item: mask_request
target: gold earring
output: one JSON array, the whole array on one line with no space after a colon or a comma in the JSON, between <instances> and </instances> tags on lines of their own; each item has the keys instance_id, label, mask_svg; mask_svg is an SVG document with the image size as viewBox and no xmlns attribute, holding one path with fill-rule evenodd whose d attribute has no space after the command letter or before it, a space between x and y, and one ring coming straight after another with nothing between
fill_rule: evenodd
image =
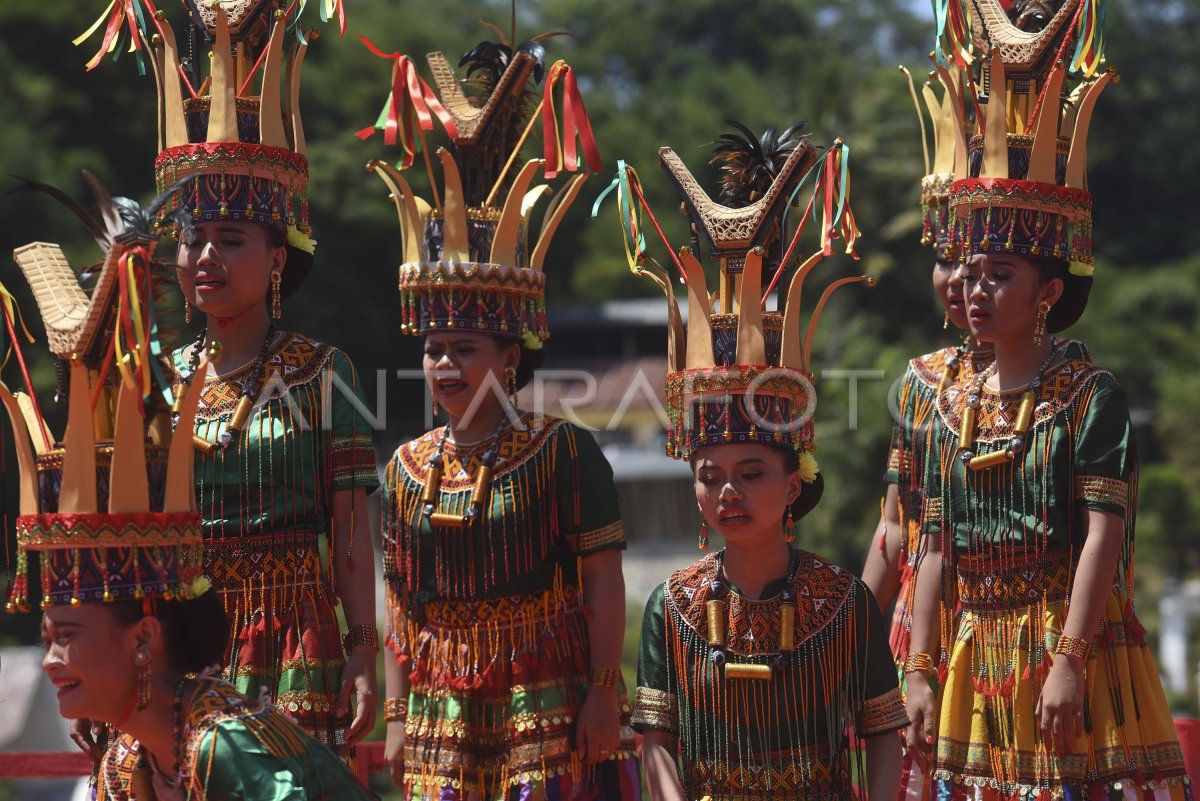
<instances>
[{"instance_id":1,"label":"gold earring","mask_svg":"<svg viewBox=\"0 0 1200 801\"><path fill-rule=\"evenodd\" d=\"M1034 335L1034 342L1035 346L1040 346L1043 342L1044 335L1046 334L1046 323L1048 314L1052 306L1047 301L1042 301L1038 307L1038 312L1035 324Z\"/></svg>"},{"instance_id":2,"label":"gold earring","mask_svg":"<svg viewBox=\"0 0 1200 801\"><path fill-rule=\"evenodd\" d=\"M148 707L150 698L151 675L150 664L152 655L146 645L139 645L133 656L133 662L137 669L136 674L136 711L143 711Z\"/></svg>"},{"instance_id":3,"label":"gold earring","mask_svg":"<svg viewBox=\"0 0 1200 801\"><path fill-rule=\"evenodd\" d=\"M438 417L440 410L438 402L435 396L432 399L432 414L435 419Z\"/></svg>"},{"instance_id":4,"label":"gold earring","mask_svg":"<svg viewBox=\"0 0 1200 801\"><path fill-rule=\"evenodd\" d=\"M281 286L282 272L277 270L271 272L272 294L272 310L271 315L273 320L278 320L281 316Z\"/></svg>"},{"instance_id":5,"label":"gold earring","mask_svg":"<svg viewBox=\"0 0 1200 801\"><path fill-rule=\"evenodd\" d=\"M949 324L950 323L948 311L946 311L944 315L943 326L943 330L948 330Z\"/></svg>"},{"instance_id":6,"label":"gold earring","mask_svg":"<svg viewBox=\"0 0 1200 801\"><path fill-rule=\"evenodd\" d=\"M189 301L185 299L184 304L185 320L185 324L191 324L191 316L192 308Z\"/></svg>"},{"instance_id":7,"label":"gold earring","mask_svg":"<svg viewBox=\"0 0 1200 801\"><path fill-rule=\"evenodd\" d=\"M511 406L515 409L517 407L518 393L516 374L515 368L511 367L506 367L504 372L507 392Z\"/></svg>"},{"instance_id":8,"label":"gold earring","mask_svg":"<svg viewBox=\"0 0 1200 801\"><path fill-rule=\"evenodd\" d=\"M703 551L708 549L709 542L708 537L708 527L706 521L702 521L698 537L698 548Z\"/></svg>"}]
</instances>

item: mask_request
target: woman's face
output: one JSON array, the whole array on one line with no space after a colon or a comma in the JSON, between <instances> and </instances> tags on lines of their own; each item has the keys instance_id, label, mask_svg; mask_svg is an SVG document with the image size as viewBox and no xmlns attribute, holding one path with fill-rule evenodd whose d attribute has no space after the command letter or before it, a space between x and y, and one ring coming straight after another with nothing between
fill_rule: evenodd
<instances>
[{"instance_id":1,"label":"woman's face","mask_svg":"<svg viewBox=\"0 0 1200 801\"><path fill-rule=\"evenodd\" d=\"M708 524L731 544L753 544L763 538L780 539L783 521L789 505L799 497L801 486L799 472L786 470L786 456L779 450L769 445L737 443L714 445L700 449L693 462L696 498L701 512Z\"/></svg>"},{"instance_id":2,"label":"woman's face","mask_svg":"<svg viewBox=\"0 0 1200 801\"><path fill-rule=\"evenodd\" d=\"M66 719L84 718L109 723L118 722L127 711L134 693L137 669L133 660L139 644L139 627L135 625L119 626L115 615L100 604L58 604L47 608L43 614L41 632L44 651L43 670L56 687L60 713Z\"/></svg>"},{"instance_id":3,"label":"woman's face","mask_svg":"<svg viewBox=\"0 0 1200 801\"><path fill-rule=\"evenodd\" d=\"M440 332L426 335L424 346L423 371L435 401L453 418L461 419L483 393L479 403L500 403L506 394L505 369L515 369L519 361L519 344L502 342L488 335L462 332Z\"/></svg>"},{"instance_id":4,"label":"woman's face","mask_svg":"<svg viewBox=\"0 0 1200 801\"><path fill-rule=\"evenodd\" d=\"M934 264L932 275L933 288L944 309L950 324L959 329L969 328L961 274L958 263L954 261L938 259Z\"/></svg>"},{"instance_id":5,"label":"woman's face","mask_svg":"<svg viewBox=\"0 0 1200 801\"><path fill-rule=\"evenodd\" d=\"M271 245L268 229L264 226L252 223L230 221L197 224L191 236L180 240L177 256L177 276L182 293L190 303L205 314L221 319L235 318L251 310L266 312L266 302L270 289L272 272L284 270L287 249Z\"/></svg>"},{"instance_id":6,"label":"woman's face","mask_svg":"<svg viewBox=\"0 0 1200 801\"><path fill-rule=\"evenodd\" d=\"M964 295L967 303L968 321L973 335L979 341L1033 345L1039 305L1044 302L1052 305L1062 295L1062 280L1054 279L1043 284L1036 266L1024 257L1011 254L978 254L971 257L962 273Z\"/></svg>"}]
</instances>

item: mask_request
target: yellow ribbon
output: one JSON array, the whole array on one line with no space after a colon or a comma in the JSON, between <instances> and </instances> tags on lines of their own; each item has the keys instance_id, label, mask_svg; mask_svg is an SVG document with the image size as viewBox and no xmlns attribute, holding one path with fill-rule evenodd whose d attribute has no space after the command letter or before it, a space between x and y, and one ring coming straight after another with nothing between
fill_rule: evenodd
<instances>
[{"instance_id":1,"label":"yellow ribbon","mask_svg":"<svg viewBox=\"0 0 1200 801\"><path fill-rule=\"evenodd\" d=\"M34 343L35 339L28 329L15 299L2 283L0 285L0 302L3 306L3 313L10 320L15 320L29 343ZM7 365L15 343L10 342L0 362L0 369Z\"/></svg>"}]
</instances>

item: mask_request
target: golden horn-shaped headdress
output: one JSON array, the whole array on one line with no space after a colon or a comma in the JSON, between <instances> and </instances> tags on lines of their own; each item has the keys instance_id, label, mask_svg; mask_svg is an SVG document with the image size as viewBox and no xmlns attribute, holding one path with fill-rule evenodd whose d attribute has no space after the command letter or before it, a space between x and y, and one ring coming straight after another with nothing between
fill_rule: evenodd
<instances>
[{"instance_id":1,"label":"golden horn-shaped headdress","mask_svg":"<svg viewBox=\"0 0 1200 801\"><path fill-rule=\"evenodd\" d=\"M416 196L401 171L377 159L366 166L385 182L397 209L402 238L403 261L399 273L403 330L414 335L454 329L522 339L524 346L537 349L549 335L545 311L545 267L550 244L562 220L581 189L586 172L573 176L555 193L545 181L561 169L575 170L574 141L578 131L591 168L598 166L571 69L559 61L549 69L544 97L535 106L530 84L542 78L542 49L534 40L513 50L509 44L483 43L463 58L465 63L487 62L496 70L486 83L486 94L468 98L461 89L459 79L441 52L427 56L437 92L420 78L412 61L399 53L385 54L363 39L372 53L393 61L392 91L376 125L358 132L364 140L383 129L386 143L402 145L404 167L414 162L416 138L433 129L432 118L438 118L454 146L435 150L442 174L440 193L433 163L426 148L426 164L433 189L432 204ZM562 145L547 149L547 158L519 161L519 154L540 115L551 139L557 136L557 119L553 112L554 89L560 85L567 98ZM551 197L539 227L534 222L534 211L541 199Z\"/></svg>"},{"instance_id":2,"label":"golden horn-shaped headdress","mask_svg":"<svg viewBox=\"0 0 1200 801\"><path fill-rule=\"evenodd\" d=\"M1027 257L1065 259L1076 276L1092 275L1092 203L1086 180L1086 149L1092 111L1101 90L1116 77L1112 71L1093 76L1103 38L1092 0L1066 0L1041 31L1024 32L1016 28L994 0L974 0L976 45L983 53L975 79L955 80L945 68L938 68L945 85L962 87L950 95L955 108L955 144L960 154L966 150L967 161L955 163L955 180L950 193L951 240L962 260L979 253L1014 253ZM1084 77L1068 92L1072 64ZM1055 331L1070 323L1059 320L1049 323Z\"/></svg>"},{"instance_id":3,"label":"golden horn-shaped headdress","mask_svg":"<svg viewBox=\"0 0 1200 801\"><path fill-rule=\"evenodd\" d=\"M0 398L11 421L21 485L17 570L6 609L25 610L30 596L29 553L40 554L41 604L123 600L151 595L187 597L200 570L200 519L195 507L190 427L198 401L199 385L176 405L185 437L173 438L167 415L173 401L163 369L154 307L143 304L161 274L151 264L155 238L148 231L162 197L146 210L125 208L123 215L91 175L102 217L89 225L107 252L93 294L84 293L57 245L37 243L17 249L13 254L29 280L53 350L63 362L67 378L68 421L62 440L54 437L32 392L13 392L0 382Z\"/></svg>"},{"instance_id":4,"label":"golden horn-shaped headdress","mask_svg":"<svg viewBox=\"0 0 1200 801\"><path fill-rule=\"evenodd\" d=\"M648 212L636 173L622 162L610 190L615 190L632 269L658 283L668 301L668 346L667 409L670 422L667 450L674 458L688 459L704 444L753 441L781 445L804 453L813 448L811 350L817 321L832 292L844 284L865 279L861 275L836 281L827 287L805 327L801 305L803 284L814 266L832 252L832 238L843 236L851 253L858 233L845 197L848 191L847 148L840 140L821 158L806 137L784 145L770 160L771 183L749 194L747 204L732 208L711 199L670 148L660 150L661 164L679 190L695 232L703 233L721 270L716 312L700 260L690 246L670 254L687 286L687 330L667 275L648 255L640 217ZM822 247L799 266L781 294L781 311L765 311L765 303L793 256L802 225L789 225L787 215L807 177L817 175L813 198L802 218L811 216L814 205L821 203Z\"/></svg>"}]
</instances>

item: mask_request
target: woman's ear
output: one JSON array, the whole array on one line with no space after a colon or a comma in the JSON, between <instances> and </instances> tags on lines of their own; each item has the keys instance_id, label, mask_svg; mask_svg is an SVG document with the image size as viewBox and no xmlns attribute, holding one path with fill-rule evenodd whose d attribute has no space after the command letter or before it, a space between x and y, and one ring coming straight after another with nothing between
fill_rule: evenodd
<instances>
[{"instance_id":1,"label":"woman's ear","mask_svg":"<svg viewBox=\"0 0 1200 801\"><path fill-rule=\"evenodd\" d=\"M1042 286L1038 293L1038 303L1046 302L1051 307L1062 297L1064 290L1064 281L1060 278L1053 278Z\"/></svg>"},{"instance_id":2,"label":"woman's ear","mask_svg":"<svg viewBox=\"0 0 1200 801\"><path fill-rule=\"evenodd\" d=\"M149 650L156 660L168 661L169 657L166 651L167 646L165 636L165 632L159 619L151 615L146 615L128 628L126 635L131 641L131 646L134 650L143 649Z\"/></svg>"},{"instance_id":3,"label":"woman's ear","mask_svg":"<svg viewBox=\"0 0 1200 801\"><path fill-rule=\"evenodd\" d=\"M283 246L272 248L271 255L271 272L278 272L282 273L285 268L287 259L287 248Z\"/></svg>"},{"instance_id":4,"label":"woman's ear","mask_svg":"<svg viewBox=\"0 0 1200 801\"><path fill-rule=\"evenodd\" d=\"M501 355L505 370L510 369L516 370L519 366L521 355L521 345L517 342L513 342L503 347Z\"/></svg>"},{"instance_id":5,"label":"woman's ear","mask_svg":"<svg viewBox=\"0 0 1200 801\"><path fill-rule=\"evenodd\" d=\"M789 474L788 483L788 505L789 507L798 500L803 490L803 483L799 469Z\"/></svg>"}]
</instances>

